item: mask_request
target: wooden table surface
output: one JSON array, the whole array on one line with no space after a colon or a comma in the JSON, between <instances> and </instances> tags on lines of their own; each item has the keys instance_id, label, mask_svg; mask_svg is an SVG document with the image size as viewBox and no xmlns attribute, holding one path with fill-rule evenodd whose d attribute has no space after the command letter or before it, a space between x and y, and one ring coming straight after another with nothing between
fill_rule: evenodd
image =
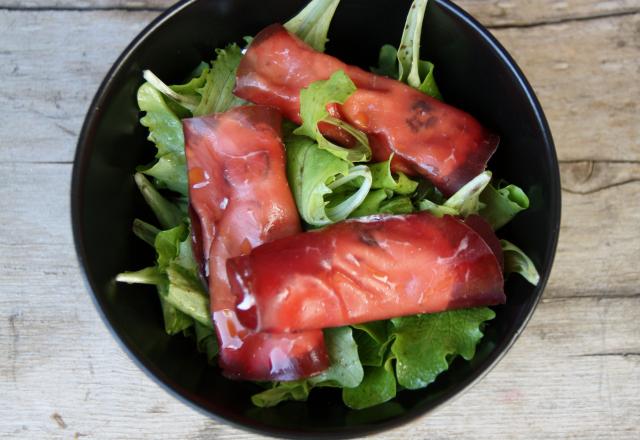
<instances>
[{"instance_id":1,"label":"wooden table surface","mask_svg":"<svg viewBox=\"0 0 640 440\"><path fill-rule=\"evenodd\" d=\"M541 303L521 338L500 364L473 389L430 416L378 438L478 439L483 438L555 439L562 438L640 439L640 36L640 0L537 0L460 0L460 4L491 29L519 63L536 90L550 122L561 163L563 194L563 216L560 241L554 271ZM79 130L90 101L106 71L124 47L151 20L173 1L169 0L0 0L0 189L0 438L105 438L246 439L254 436L212 421L174 399L138 369L117 345L97 314L82 281L75 256L69 218L69 190L72 161Z\"/></svg>"}]
</instances>

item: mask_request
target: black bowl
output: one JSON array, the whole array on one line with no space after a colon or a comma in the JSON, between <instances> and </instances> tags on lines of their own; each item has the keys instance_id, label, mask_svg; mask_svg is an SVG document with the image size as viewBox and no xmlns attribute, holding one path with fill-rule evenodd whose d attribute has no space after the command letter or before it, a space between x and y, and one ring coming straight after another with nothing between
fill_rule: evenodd
<instances>
[{"instance_id":1,"label":"black bowl","mask_svg":"<svg viewBox=\"0 0 640 440\"><path fill-rule=\"evenodd\" d=\"M540 270L541 280L536 288L514 275L507 281L508 303L496 308L497 317L489 326L472 362L457 361L428 388L417 391L401 391L393 401L365 410L350 410L342 404L337 390L316 390L307 403L289 402L270 409L253 408L249 397L257 391L255 384L227 381L197 353L191 340L164 334L157 296L141 287L113 283L115 273L152 264L153 254L130 233L133 217L150 217L131 177L136 165L150 158L153 150L146 142L145 130L139 125L135 94L142 81L142 69L149 68L169 83L181 81L200 61L212 58L213 49L254 34L272 22L283 21L294 15L306 2L302 0L194 0L182 2L161 15L136 38L112 67L91 105L78 143L72 182L72 217L77 253L96 304L107 325L140 367L170 392L209 415L241 427L266 434L291 437L352 437L397 426L424 414L458 394L482 377L506 352L524 328L542 294L552 264L559 230L560 210L559 171L552 138L540 105L526 79L507 52L486 30L463 11L446 0L431 1L425 21L422 55L436 63L438 83L447 101L470 112L502 136L502 142L490 166L495 174L523 187L531 197L531 208L506 227L502 234L526 250ZM410 1L342 0L331 28L328 52L365 68L376 62L380 45L398 43Z\"/></svg>"}]
</instances>

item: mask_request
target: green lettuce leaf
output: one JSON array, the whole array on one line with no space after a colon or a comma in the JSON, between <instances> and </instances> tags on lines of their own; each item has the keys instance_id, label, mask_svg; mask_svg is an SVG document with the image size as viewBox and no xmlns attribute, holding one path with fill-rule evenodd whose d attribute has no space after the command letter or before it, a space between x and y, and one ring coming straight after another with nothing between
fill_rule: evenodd
<instances>
[{"instance_id":1,"label":"green lettuce leaf","mask_svg":"<svg viewBox=\"0 0 640 440\"><path fill-rule=\"evenodd\" d=\"M188 329L195 324L193 319L170 304L164 299L164 295L160 292L160 301L163 314L163 319L166 333L170 335L175 335Z\"/></svg>"},{"instance_id":2,"label":"green lettuce leaf","mask_svg":"<svg viewBox=\"0 0 640 440\"><path fill-rule=\"evenodd\" d=\"M400 50L388 44L381 47L379 54L378 66L371 69L374 73L397 79L436 99L442 100L442 96L435 81L434 72L434 66L431 62L419 59L421 33L428 0L415 0L412 4L406 20L405 26L400 45Z\"/></svg>"},{"instance_id":3,"label":"green lettuce leaf","mask_svg":"<svg viewBox=\"0 0 640 440\"><path fill-rule=\"evenodd\" d=\"M379 212L385 214L392 214L396 215L407 214L414 212L414 206L410 198L406 196L397 196L381 203L379 208Z\"/></svg>"},{"instance_id":4,"label":"green lettuce leaf","mask_svg":"<svg viewBox=\"0 0 640 440\"><path fill-rule=\"evenodd\" d=\"M145 69L143 76L147 82L142 87L152 87L155 92L168 98L174 103L179 105L189 111L189 115L177 115L175 109L170 108L169 102L165 102L165 106L176 116L186 117L191 115L196 117L225 111L246 102L232 94L234 88L236 71L242 57L242 51L237 44L233 43L222 49L216 49L216 58L209 67L206 63L201 64L194 72L194 77L185 84L180 85L168 86L151 71ZM183 147L179 152L185 152Z\"/></svg>"},{"instance_id":5,"label":"green lettuce leaf","mask_svg":"<svg viewBox=\"0 0 640 440\"><path fill-rule=\"evenodd\" d=\"M396 79L399 75L398 70L397 49L393 46L389 44L385 44L380 49L377 67L372 67L371 71L378 75L385 76Z\"/></svg>"},{"instance_id":6,"label":"green lettuce leaf","mask_svg":"<svg viewBox=\"0 0 640 440\"><path fill-rule=\"evenodd\" d=\"M184 140L181 121L171 110L167 105L163 95L149 83L145 83L138 89L137 98L139 109L147 114L140 119L141 124L149 129L149 134L148 139L155 144L157 151L157 158L169 153L184 154Z\"/></svg>"},{"instance_id":7,"label":"green lettuce leaf","mask_svg":"<svg viewBox=\"0 0 640 440\"><path fill-rule=\"evenodd\" d=\"M236 43L228 45L225 49L216 49L217 59L211 63L211 67L206 74L204 85L196 91L202 97L199 103L193 112L193 116L201 116L219 112L223 112L237 106L245 104L245 101L237 97L232 93L235 86L235 81L236 71L242 57L242 52L240 47Z\"/></svg>"},{"instance_id":8,"label":"green lettuce leaf","mask_svg":"<svg viewBox=\"0 0 640 440\"><path fill-rule=\"evenodd\" d=\"M353 218L367 216L380 213L381 211L380 207L382 203L393 195L393 191L382 189L377 190L373 190L368 193L364 200L349 216L349 217Z\"/></svg>"},{"instance_id":9,"label":"green lettuce leaf","mask_svg":"<svg viewBox=\"0 0 640 440\"><path fill-rule=\"evenodd\" d=\"M314 82L300 92L300 114L303 122L301 126L294 130L294 134L308 137L316 141L320 148L329 152L339 158L351 162L357 162L368 161L371 156L371 151L367 137L364 133L336 118L330 116L326 108L328 104L333 103L343 104L350 95L356 90L356 86L342 70L336 72L327 80ZM347 132L355 139L356 143L353 147L347 148L342 147L328 140L321 132L318 126L320 122L336 126Z\"/></svg>"},{"instance_id":10,"label":"green lettuce leaf","mask_svg":"<svg viewBox=\"0 0 640 440\"><path fill-rule=\"evenodd\" d=\"M499 229L510 221L520 212L529 207L529 200L525 192L517 186L512 184L505 185L500 183L496 188L491 184L486 187L480 196L480 201L485 205L479 212L492 226L494 230Z\"/></svg>"},{"instance_id":11,"label":"green lettuce leaf","mask_svg":"<svg viewBox=\"0 0 640 440\"><path fill-rule=\"evenodd\" d=\"M135 235L139 238L144 241L151 246L154 246L156 237L160 230L154 226L139 219L134 219L132 228Z\"/></svg>"},{"instance_id":12,"label":"green lettuce leaf","mask_svg":"<svg viewBox=\"0 0 640 440\"><path fill-rule=\"evenodd\" d=\"M504 255L504 259L505 273L518 273L524 277L527 281L533 285L537 285L539 283L540 277L534 264L530 258L519 248L507 240L500 240L501 245Z\"/></svg>"},{"instance_id":13,"label":"green lettuce leaf","mask_svg":"<svg viewBox=\"0 0 640 440\"><path fill-rule=\"evenodd\" d=\"M388 333L389 321L385 320L353 325L354 331L353 335L358 347L358 352L361 363L365 366L382 366L385 356L386 350L391 340Z\"/></svg>"},{"instance_id":14,"label":"green lettuce leaf","mask_svg":"<svg viewBox=\"0 0 640 440\"><path fill-rule=\"evenodd\" d=\"M157 286L163 303L163 311L169 305L206 327L213 328L209 314L209 297L199 277L197 266L192 254L190 229L182 222L177 226L157 233L155 238L154 245L157 255L155 267L147 268L137 272L126 272L118 275L115 281L130 283L152 284ZM164 315L172 319L182 318L173 311L167 310ZM174 324L170 326L165 320L165 328L175 328Z\"/></svg>"},{"instance_id":15,"label":"green lettuce leaf","mask_svg":"<svg viewBox=\"0 0 640 440\"><path fill-rule=\"evenodd\" d=\"M465 217L473 214L477 214L484 206L480 200L480 195L489 183L491 179L492 173L489 171L485 171L468 182L447 200L444 204L445 207L456 210L460 216Z\"/></svg>"},{"instance_id":16,"label":"green lettuce leaf","mask_svg":"<svg viewBox=\"0 0 640 440\"><path fill-rule=\"evenodd\" d=\"M420 77L423 79L418 88L418 90L434 98L440 100L444 100L440 92L435 80L434 71L435 67L433 63L426 61L421 60L419 63L419 69Z\"/></svg>"},{"instance_id":17,"label":"green lettuce leaf","mask_svg":"<svg viewBox=\"0 0 640 440\"><path fill-rule=\"evenodd\" d=\"M219 347L215 330L210 326L205 326L196 321L194 326L195 330L196 340L198 350L206 355L209 363L213 365L216 357L219 351Z\"/></svg>"},{"instance_id":18,"label":"green lettuce leaf","mask_svg":"<svg viewBox=\"0 0 640 440\"><path fill-rule=\"evenodd\" d=\"M328 41L327 36L328 30L332 19L340 0L311 0L304 9L283 25L287 30L295 34L317 51L324 52L326 42Z\"/></svg>"},{"instance_id":19,"label":"green lettuce leaf","mask_svg":"<svg viewBox=\"0 0 640 440\"><path fill-rule=\"evenodd\" d=\"M398 79L423 92L437 99L443 99L437 86L433 75L434 67L432 63L420 60L420 43L425 11L429 0L414 0L410 8L406 21L397 56L399 64L398 73ZM387 48L386 51L390 52Z\"/></svg>"},{"instance_id":20,"label":"green lettuce leaf","mask_svg":"<svg viewBox=\"0 0 640 440\"><path fill-rule=\"evenodd\" d=\"M332 366L318 375L305 380L286 382L274 382L273 387L253 396L251 401L258 407L272 407L285 400L296 400L303 401L307 399L310 391L315 387L334 387L349 388L358 386L363 379L364 371L358 357L358 349L350 327L324 329L325 342Z\"/></svg>"},{"instance_id":21,"label":"green lettuce leaf","mask_svg":"<svg viewBox=\"0 0 640 440\"><path fill-rule=\"evenodd\" d=\"M174 204L170 202L160 194L150 182L140 173L136 173L134 177L137 185L143 197L154 213L160 224L164 228L172 228L182 223L184 216L183 212Z\"/></svg>"},{"instance_id":22,"label":"green lettuce leaf","mask_svg":"<svg viewBox=\"0 0 640 440\"><path fill-rule=\"evenodd\" d=\"M175 262L171 262L166 271L169 281L169 287L164 299L176 308L191 317L196 321L205 326L212 328L209 298L207 293L197 276L184 268Z\"/></svg>"},{"instance_id":23,"label":"green lettuce leaf","mask_svg":"<svg viewBox=\"0 0 640 440\"><path fill-rule=\"evenodd\" d=\"M357 386L353 388L344 388L342 394L343 402L349 407L355 409L362 409L383 403L388 401L396 396L396 378L394 372L393 359L389 358L382 366L368 366L364 367L364 376L362 382Z\"/></svg>"},{"instance_id":24,"label":"green lettuce leaf","mask_svg":"<svg viewBox=\"0 0 640 440\"><path fill-rule=\"evenodd\" d=\"M459 214L457 210L446 206L435 203L430 200L425 198L417 202L419 212L420 211L426 211L438 217L442 217L445 215L449 215L456 216Z\"/></svg>"},{"instance_id":25,"label":"green lettuce leaf","mask_svg":"<svg viewBox=\"0 0 640 440\"><path fill-rule=\"evenodd\" d=\"M144 83L138 90L137 97L139 108L146 114L140 120L141 124L149 129L148 139L154 143L157 149L156 158L156 163L148 167L143 167L139 170L155 178L158 185L164 188L168 188L183 195L187 195L187 183L186 160L184 154L184 140L181 121L167 103L162 93L149 83Z\"/></svg>"},{"instance_id":26,"label":"green lettuce leaf","mask_svg":"<svg viewBox=\"0 0 640 440\"><path fill-rule=\"evenodd\" d=\"M419 72L420 41L424 17L428 0L414 0L408 13L397 56L399 63L399 80L406 83L415 88L419 88L421 82Z\"/></svg>"},{"instance_id":27,"label":"green lettuce leaf","mask_svg":"<svg viewBox=\"0 0 640 440\"><path fill-rule=\"evenodd\" d=\"M322 226L345 219L362 203L369 191L371 184L371 174L366 166L352 166L347 162L324 150L320 149L314 141L308 138L295 136L287 140L286 146L287 158L287 171L288 181L297 204L298 210L304 221L313 226ZM330 207L327 198L333 193L338 191L341 186L350 186L356 178L362 181L355 191L346 195L339 201L335 200Z\"/></svg>"},{"instance_id":28,"label":"green lettuce leaf","mask_svg":"<svg viewBox=\"0 0 640 440\"><path fill-rule=\"evenodd\" d=\"M169 153L157 158L157 160L150 168L140 169L141 172L154 178L156 183L163 188L166 188L186 196L188 189L188 181L186 169L186 161L184 153Z\"/></svg>"},{"instance_id":29,"label":"green lettuce leaf","mask_svg":"<svg viewBox=\"0 0 640 440\"><path fill-rule=\"evenodd\" d=\"M116 281L131 284L136 284L159 285L166 282L166 278L162 271L157 266L149 267L136 271L129 271L120 273L116 277Z\"/></svg>"},{"instance_id":30,"label":"green lettuce leaf","mask_svg":"<svg viewBox=\"0 0 640 440\"><path fill-rule=\"evenodd\" d=\"M441 204L436 203L426 198L417 201L419 211L427 211L437 216L450 215L465 217L474 214L478 214L485 206L480 200L481 195L491 180L491 171L485 171L474 178L466 184L448 199Z\"/></svg>"},{"instance_id":31,"label":"green lettuce leaf","mask_svg":"<svg viewBox=\"0 0 640 440\"><path fill-rule=\"evenodd\" d=\"M448 369L450 361L458 354L468 361L473 358L477 344L483 336L481 329L483 323L494 318L495 314L490 308L472 308L432 314L427 314L391 319L392 327L391 334L396 338L389 348L396 360L396 374L398 383L402 386L409 389L416 389L425 387L434 381L439 374Z\"/></svg>"},{"instance_id":32,"label":"green lettuce leaf","mask_svg":"<svg viewBox=\"0 0 640 440\"><path fill-rule=\"evenodd\" d=\"M171 87L167 85L150 70L143 70L143 77L148 85L152 86L155 90L191 112L196 108L201 98L195 92L198 87L203 87L205 75L201 73L198 77L194 78L184 85ZM169 109L175 113L176 111L181 112L181 110L176 110L176 106ZM172 105L168 101L167 106Z\"/></svg>"},{"instance_id":33,"label":"green lettuce leaf","mask_svg":"<svg viewBox=\"0 0 640 440\"><path fill-rule=\"evenodd\" d=\"M414 193L418 186L418 182L410 179L403 172L392 173L391 166L392 155L387 161L376 163L369 166L372 174L372 189L388 189L393 191L394 193L402 195L408 195Z\"/></svg>"}]
</instances>

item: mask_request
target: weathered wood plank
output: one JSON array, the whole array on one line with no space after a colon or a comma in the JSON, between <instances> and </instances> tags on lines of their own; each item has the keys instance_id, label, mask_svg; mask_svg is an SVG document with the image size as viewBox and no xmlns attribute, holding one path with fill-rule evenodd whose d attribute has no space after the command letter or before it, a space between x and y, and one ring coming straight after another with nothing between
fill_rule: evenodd
<instances>
[{"instance_id":1,"label":"weathered wood plank","mask_svg":"<svg viewBox=\"0 0 640 440\"><path fill-rule=\"evenodd\" d=\"M636 182L640 180L640 162L608 162L579 161L575 162L565 162L560 164L563 189L568 192L575 194L587 195L599 191L616 187L624 184Z\"/></svg>"},{"instance_id":2,"label":"weathered wood plank","mask_svg":"<svg viewBox=\"0 0 640 440\"><path fill-rule=\"evenodd\" d=\"M602 2L590 0L570 0L566 1L552 0L542 0L534 2L523 0L458 0L458 4L486 26L516 26L567 20L582 19L596 16L621 14L640 11L640 0L617 0ZM157 10L161 10L174 4L176 0L0 0L0 8L40 8L63 9L76 8L80 9L113 8Z\"/></svg>"},{"instance_id":3,"label":"weathered wood plank","mask_svg":"<svg viewBox=\"0 0 640 440\"><path fill-rule=\"evenodd\" d=\"M140 9L161 11L171 6L177 2L176 0L0 0L0 8L29 9L38 9L42 8L57 9L124 9L133 10Z\"/></svg>"},{"instance_id":4,"label":"weathered wood plank","mask_svg":"<svg viewBox=\"0 0 640 440\"><path fill-rule=\"evenodd\" d=\"M0 87L0 106L13 109L3 117L2 124L10 128L0 141L0 161L68 161L72 159L77 136L90 100L103 76L122 49L155 13L149 12L96 11L86 12L28 12L0 11L0 28L7 30L0 53L0 74L4 79ZM636 15L521 29L501 29L494 32L517 59L537 91L552 127L560 160L640 160L640 113L636 97L640 95L640 83L631 80L640 69L640 14ZM69 23L74 23L74 33L69 33ZM47 38L32 38L43 33Z\"/></svg>"},{"instance_id":5,"label":"weathered wood plank","mask_svg":"<svg viewBox=\"0 0 640 440\"><path fill-rule=\"evenodd\" d=\"M560 160L640 160L640 109L637 98L640 94L640 83L632 80L640 71L640 14L629 16L568 23L522 29L501 29L494 32L496 36L505 46L521 66L537 93L551 126Z\"/></svg>"},{"instance_id":6,"label":"weathered wood plank","mask_svg":"<svg viewBox=\"0 0 640 440\"><path fill-rule=\"evenodd\" d=\"M597 1L589 0L543 0L534 2L523 0L460 0L455 2L472 15L483 24L487 26L518 26L578 19L583 19L596 16L621 14L640 11L640 0L632 0Z\"/></svg>"},{"instance_id":7,"label":"weathered wood plank","mask_svg":"<svg viewBox=\"0 0 640 440\"><path fill-rule=\"evenodd\" d=\"M73 159L78 135L91 100L108 69L129 42L156 14L152 12L103 11L97 12L17 12L0 10L0 27L2 34L0 45L0 106L12 110L5 113L0 123L3 133L0 139L0 161L69 161Z\"/></svg>"}]
</instances>

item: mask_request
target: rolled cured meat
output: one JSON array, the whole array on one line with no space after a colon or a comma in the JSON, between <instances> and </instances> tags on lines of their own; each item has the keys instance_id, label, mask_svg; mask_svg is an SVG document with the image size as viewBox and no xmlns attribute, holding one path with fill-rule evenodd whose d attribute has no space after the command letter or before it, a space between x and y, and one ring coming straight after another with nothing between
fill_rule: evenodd
<instances>
[{"instance_id":1,"label":"rolled cured meat","mask_svg":"<svg viewBox=\"0 0 640 440\"><path fill-rule=\"evenodd\" d=\"M248 255L231 259L227 263L228 276L237 299L236 311L241 322L250 329L274 332L307 330L348 325L421 313L432 313L454 309L501 304L505 302L502 269L492 249L477 232L462 221L451 216L439 217L424 212L403 216L372 216L340 222L320 230L303 233L259 246Z\"/></svg>"},{"instance_id":2,"label":"rolled cured meat","mask_svg":"<svg viewBox=\"0 0 640 440\"><path fill-rule=\"evenodd\" d=\"M285 176L285 155L280 136L281 116L275 109L260 106L246 106L233 109L227 112L183 121L188 169L190 204L196 250L204 266L210 292L212 313L220 347L219 362L225 375L232 378L250 380L291 380L313 375L327 368L329 363L322 332L318 330L280 334L254 332L239 323L234 310L235 302L229 286L225 264L227 259L249 253L253 248L269 241L293 235L301 231L299 216Z\"/></svg>"},{"instance_id":3,"label":"rolled cured meat","mask_svg":"<svg viewBox=\"0 0 640 440\"><path fill-rule=\"evenodd\" d=\"M374 159L378 161L387 160L393 151L392 169L412 175L420 174L426 177L448 197L486 168L487 162L497 147L500 138L485 128L471 115L433 98L401 82L365 71L357 67L348 65L329 55L316 51L280 25L274 24L259 33L250 45L237 70L235 94L251 102L276 107L289 119L300 123L300 91L315 81L328 79L335 71L343 70L358 87L342 106L331 109L333 113L367 134L371 145ZM326 134L336 136L335 129Z\"/></svg>"}]
</instances>

